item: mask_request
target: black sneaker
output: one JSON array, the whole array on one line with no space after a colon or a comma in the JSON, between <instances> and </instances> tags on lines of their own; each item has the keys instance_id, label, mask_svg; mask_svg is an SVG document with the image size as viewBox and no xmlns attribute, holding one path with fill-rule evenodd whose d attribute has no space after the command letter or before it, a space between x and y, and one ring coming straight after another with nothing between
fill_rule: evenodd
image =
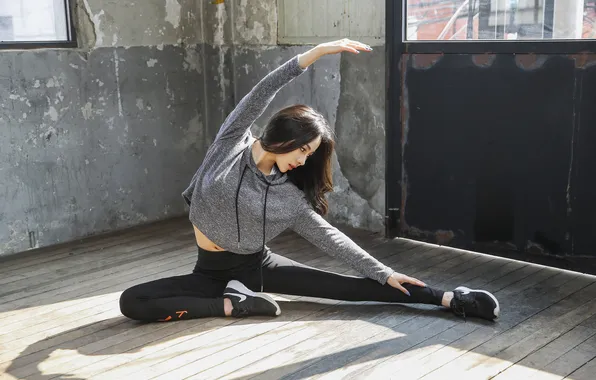
<instances>
[{"instance_id":1,"label":"black sneaker","mask_svg":"<svg viewBox=\"0 0 596 380\"><path fill-rule=\"evenodd\" d=\"M223 295L230 299L233 307L232 314L233 317L238 317L254 315L273 316L277 316L281 314L281 309L275 300L268 295L263 293L257 293L250 290L243 284L237 280L233 280L228 283Z\"/></svg>"},{"instance_id":2,"label":"black sneaker","mask_svg":"<svg viewBox=\"0 0 596 380\"><path fill-rule=\"evenodd\" d=\"M465 318L467 316L483 318L491 321L499 317L500 309L499 304L495 296L488 292L483 290L475 290L460 286L453 291L454 295L453 299L451 300L450 307L455 314Z\"/></svg>"}]
</instances>

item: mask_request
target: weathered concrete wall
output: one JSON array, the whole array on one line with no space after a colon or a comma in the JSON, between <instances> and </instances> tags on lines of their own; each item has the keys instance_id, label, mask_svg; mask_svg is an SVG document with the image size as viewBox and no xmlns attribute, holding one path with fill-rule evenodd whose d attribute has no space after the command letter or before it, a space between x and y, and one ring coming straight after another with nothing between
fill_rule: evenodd
<instances>
[{"instance_id":1,"label":"weathered concrete wall","mask_svg":"<svg viewBox=\"0 0 596 380\"><path fill-rule=\"evenodd\" d=\"M302 102L313 106L326 115L335 129L337 137L337 147L334 165L334 176L335 191L329 197L331 207L329 220L381 232L384 227L385 185L384 125L385 115L385 50L383 46L376 46L373 52L359 55L346 54L325 57L311 66L308 74L302 76L280 92L269 108L257 122L253 132L258 136L270 116L281 107ZM206 22L206 44L214 50L208 61L211 71L225 73L225 82L206 84L212 93L224 101L215 111L222 115L222 110L228 110L248 92L256 82L274 68L294 55L307 50L313 46L277 46L276 1L251 2L236 0L206 7L203 12ZM227 75L232 75L231 79L227 82ZM230 104L230 93L234 98Z\"/></svg>"},{"instance_id":2,"label":"weathered concrete wall","mask_svg":"<svg viewBox=\"0 0 596 380\"><path fill-rule=\"evenodd\" d=\"M225 117L258 80L289 58L312 47L277 45L277 1L227 0L223 2L196 0L154 0L139 2L116 2L108 0L77 0L75 9L79 48L27 51L0 51L0 181L4 190L0 195L0 256L187 213L180 194L189 181ZM268 118L282 106L300 102L310 104L326 115L336 130L338 142L334 165L335 192L330 195L330 220L379 231L383 229L384 190L384 48L378 47L370 54L325 57L310 68L309 72L282 91L253 128L258 136Z\"/></svg>"},{"instance_id":3,"label":"weathered concrete wall","mask_svg":"<svg viewBox=\"0 0 596 380\"><path fill-rule=\"evenodd\" d=\"M75 17L80 47L147 46L187 44L197 44L203 41L201 22L197 4L204 2L200 0L159 0L125 1L95 0L76 0L75 7Z\"/></svg>"},{"instance_id":4,"label":"weathered concrete wall","mask_svg":"<svg viewBox=\"0 0 596 380\"><path fill-rule=\"evenodd\" d=\"M154 0L135 3L93 0L78 0L76 11L80 48L27 51L0 51L0 182L3 190L0 195L0 255L8 254L183 214L186 210L180 194L187 185L212 139L205 117L205 75L217 75L204 69L204 51L198 6L194 0Z\"/></svg>"}]
</instances>

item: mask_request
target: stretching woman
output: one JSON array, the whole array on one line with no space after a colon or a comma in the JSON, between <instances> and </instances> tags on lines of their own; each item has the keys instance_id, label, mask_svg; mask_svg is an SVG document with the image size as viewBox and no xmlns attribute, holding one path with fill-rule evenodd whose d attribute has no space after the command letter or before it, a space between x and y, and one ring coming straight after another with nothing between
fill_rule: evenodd
<instances>
[{"instance_id":1,"label":"stretching woman","mask_svg":"<svg viewBox=\"0 0 596 380\"><path fill-rule=\"evenodd\" d=\"M198 259L192 274L161 279L131 287L121 294L120 307L124 315L135 320L154 321L182 320L202 317L263 315L276 316L281 312L278 304L264 292L354 301L370 301L432 304L451 308L456 314L493 320L499 315L499 305L495 297L488 292L461 287L449 292L427 287L423 282L392 270L367 253L323 218L329 208L324 194L332 191L331 160L334 147L333 132L323 116L311 108L303 105L295 105L283 109L273 116L260 139L255 139L250 132L251 125L262 114L277 92L324 55L345 52L357 53L373 50L360 42L344 39L319 45L305 53L297 55L267 75L247 94L227 117L183 196L190 207L190 220L194 227L198 249ZM309 267L271 252L265 244L288 228L292 229L328 254L346 262L365 277L342 275Z\"/></svg>"}]
</instances>

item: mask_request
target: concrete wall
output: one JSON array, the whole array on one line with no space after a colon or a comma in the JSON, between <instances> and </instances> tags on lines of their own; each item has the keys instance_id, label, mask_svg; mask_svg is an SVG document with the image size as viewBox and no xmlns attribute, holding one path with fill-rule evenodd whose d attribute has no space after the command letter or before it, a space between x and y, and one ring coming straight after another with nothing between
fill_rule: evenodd
<instances>
[{"instance_id":1,"label":"concrete wall","mask_svg":"<svg viewBox=\"0 0 596 380\"><path fill-rule=\"evenodd\" d=\"M290 46L278 45L278 12L276 0L249 2L245 0L208 1L198 0L153 0L126 2L103 0L76 0L75 8L79 48L0 52L0 182L4 191L0 192L0 255L23 251L143 223L186 214L186 209L180 194L187 185L224 118L260 78L292 56L311 47L307 45ZM300 102L312 105L326 115L336 130L338 141L334 172L335 192L330 195L330 220L379 231L383 229L384 184L384 47L380 44L372 53L326 57L310 68L309 72L284 89L253 128L257 137L269 117L280 107Z\"/></svg>"},{"instance_id":2,"label":"concrete wall","mask_svg":"<svg viewBox=\"0 0 596 380\"><path fill-rule=\"evenodd\" d=\"M338 138L334 169L335 191L329 197L331 207L329 218L332 222L337 222L381 232L384 228L385 183L384 179L385 161L384 149L385 139L384 125L385 115L385 52L383 41L371 34L369 41L377 41L373 52L359 55L345 54L325 57L310 67L309 71L280 92L269 108L257 122L253 132L258 136L270 116L281 107L302 102L314 106L326 116L334 127ZM251 2L244 0L235 0L204 8L206 30L217 31L211 34L206 33L206 46L213 50L210 60L212 66L221 65L220 71L232 76L230 82L219 86L208 85L209 90L225 100L231 92L234 96L234 101L238 101L268 72L294 55L309 49L313 45L280 45L277 26L278 0ZM312 30L304 30L304 41L309 42L314 36L318 39L332 40L338 37L317 34ZM351 11L353 19L359 12L355 5ZM224 102L221 107L228 108L232 105ZM298 44L300 40L294 38L293 43Z\"/></svg>"},{"instance_id":3,"label":"concrete wall","mask_svg":"<svg viewBox=\"0 0 596 380\"><path fill-rule=\"evenodd\" d=\"M178 215L185 214L181 193L203 157L209 138L204 117L204 76L199 18L194 0L119 2L103 0L77 0L76 9L80 48L21 51L0 51L0 185L0 254L4 255Z\"/></svg>"},{"instance_id":4,"label":"concrete wall","mask_svg":"<svg viewBox=\"0 0 596 380\"><path fill-rule=\"evenodd\" d=\"M380 45L385 43L385 0L278 0L278 42L286 44L321 43L330 39L349 38L361 41L370 45Z\"/></svg>"}]
</instances>

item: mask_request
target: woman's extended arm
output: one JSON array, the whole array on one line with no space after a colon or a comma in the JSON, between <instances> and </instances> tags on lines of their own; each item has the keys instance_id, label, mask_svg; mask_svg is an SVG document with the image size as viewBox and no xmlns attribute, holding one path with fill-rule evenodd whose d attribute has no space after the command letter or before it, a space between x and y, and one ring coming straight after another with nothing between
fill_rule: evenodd
<instances>
[{"instance_id":1,"label":"woman's extended arm","mask_svg":"<svg viewBox=\"0 0 596 380\"><path fill-rule=\"evenodd\" d=\"M236 139L240 141L245 134L249 131L252 124L265 110L279 90L302 73L312 64L321 57L328 54L333 54L345 51L357 53L361 50L373 50L368 46L355 41L345 39L321 44L304 53L297 55L261 79L255 86L238 104L225 120L216 136L216 140L223 139Z\"/></svg>"},{"instance_id":2,"label":"woman's extended arm","mask_svg":"<svg viewBox=\"0 0 596 380\"><path fill-rule=\"evenodd\" d=\"M299 213L292 228L296 232L326 253L333 257L338 258L349 264L353 268L363 275L377 281L382 284L386 283L395 288L409 295L408 291L401 284L408 283L419 286L427 286L423 282L417 279L395 271L389 267L383 264L360 247L347 236L331 225L322 217L309 207L304 207Z\"/></svg>"},{"instance_id":3,"label":"woman's extended arm","mask_svg":"<svg viewBox=\"0 0 596 380\"><path fill-rule=\"evenodd\" d=\"M329 223L322 217L309 207L305 207L298 214L295 220L294 224L291 228L300 235L326 253L345 262L358 272L367 277L375 280L382 284L385 284L394 271L373 257L360 247L347 236Z\"/></svg>"}]
</instances>

